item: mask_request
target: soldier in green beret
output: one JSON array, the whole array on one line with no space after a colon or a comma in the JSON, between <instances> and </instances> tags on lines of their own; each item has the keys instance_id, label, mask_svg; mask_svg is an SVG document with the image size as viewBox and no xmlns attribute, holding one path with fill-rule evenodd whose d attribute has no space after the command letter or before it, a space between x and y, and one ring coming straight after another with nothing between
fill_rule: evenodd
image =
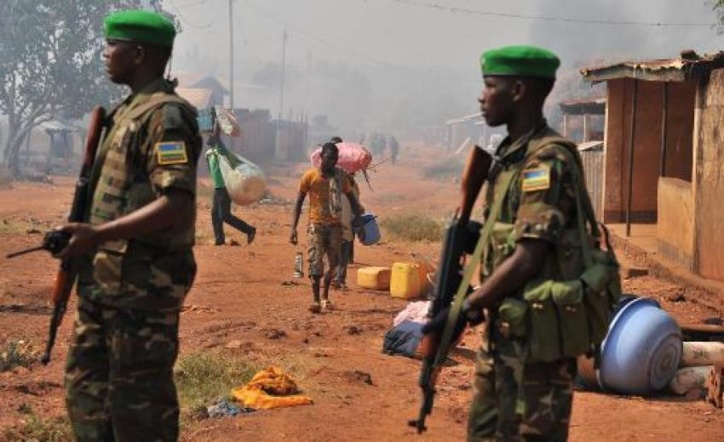
<instances>
[{"instance_id":1,"label":"soldier in green beret","mask_svg":"<svg viewBox=\"0 0 724 442\"><path fill-rule=\"evenodd\" d=\"M547 126L543 113L544 102L554 84L559 58L547 50L530 46L512 46L484 52L481 58L484 87L479 103L483 118L489 126L507 126L508 135L497 148L493 166L489 168L489 155L479 146L472 151L463 175L459 222L467 223L477 196L486 180L484 216L494 227L483 231L481 275L482 285L464 300L455 333L461 333L465 322L475 325L487 319L483 346L477 358L473 400L469 414L468 441L565 441L567 437L577 356L593 346L586 318L574 325L563 321L572 311L586 312L581 302L581 240L590 236L581 228L593 215L582 211L578 199L588 201L579 155L574 145ZM553 304L551 288L554 282L572 280L570 298L577 298L564 308ZM448 311L443 311L424 328L425 333L440 332L448 319ZM584 336L584 350L568 349L568 340ZM562 335L557 332L570 325Z\"/></svg>"},{"instance_id":2,"label":"soldier in green beret","mask_svg":"<svg viewBox=\"0 0 724 442\"><path fill-rule=\"evenodd\" d=\"M112 82L128 86L131 94L107 117L106 131L93 168L90 207L86 223L70 224L61 228L73 236L60 257L79 257L78 303L72 343L67 360L65 380L67 406L77 441L174 441L178 439L179 408L172 370L179 351L178 335L180 309L195 277L196 265L193 255L197 164L202 146L194 108L175 93L172 83L162 77L171 54L176 32L173 23L160 14L135 9L107 15L104 24L106 43L104 54L107 74Z\"/></svg>"}]
</instances>

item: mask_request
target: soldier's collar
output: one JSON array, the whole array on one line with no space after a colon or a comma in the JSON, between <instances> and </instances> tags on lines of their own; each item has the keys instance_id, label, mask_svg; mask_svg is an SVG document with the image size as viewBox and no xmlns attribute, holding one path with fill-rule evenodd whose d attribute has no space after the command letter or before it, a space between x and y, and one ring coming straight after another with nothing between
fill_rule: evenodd
<instances>
[{"instance_id":1,"label":"soldier's collar","mask_svg":"<svg viewBox=\"0 0 724 442\"><path fill-rule=\"evenodd\" d=\"M500 144L496 151L497 160L506 167L510 165L515 164L523 160L527 152L527 147L531 138L548 129L547 121L544 118L543 122L515 140L511 140L509 136Z\"/></svg>"}]
</instances>

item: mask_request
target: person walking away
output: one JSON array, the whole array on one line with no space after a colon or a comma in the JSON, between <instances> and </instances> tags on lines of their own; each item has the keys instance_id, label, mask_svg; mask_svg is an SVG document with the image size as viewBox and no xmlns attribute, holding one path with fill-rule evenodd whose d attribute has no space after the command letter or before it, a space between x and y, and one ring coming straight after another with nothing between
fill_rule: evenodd
<instances>
[{"instance_id":1,"label":"person walking away","mask_svg":"<svg viewBox=\"0 0 724 442\"><path fill-rule=\"evenodd\" d=\"M227 148L221 140L219 126L215 121L213 133L209 137L207 141L208 148L205 155L211 180L214 187L214 192L211 215L216 247L225 244L225 236L223 224L226 223L247 235L247 244L251 244L254 241L257 229L232 214L231 209L231 200L222 175L219 162L222 156L229 161L232 168L236 167L236 158L230 154Z\"/></svg>"},{"instance_id":2,"label":"person walking away","mask_svg":"<svg viewBox=\"0 0 724 442\"><path fill-rule=\"evenodd\" d=\"M399 143L396 138L392 135L391 135L389 139L389 146L390 150L391 162L392 166L394 167L396 163L396 159L398 155L399 149Z\"/></svg>"},{"instance_id":3,"label":"person walking away","mask_svg":"<svg viewBox=\"0 0 724 442\"><path fill-rule=\"evenodd\" d=\"M176 441L179 435L179 406L173 378L173 367L179 351L179 312L197 273L193 252L195 219L196 169L202 146L194 108L175 93L173 83L162 78L171 53L176 31L172 22L156 12L129 10L109 14L104 21L105 48L103 56L110 81L130 87L130 95L108 116L105 136L93 168L88 223L67 224L60 229L71 235L68 246L57 255L62 258L79 257L77 313L65 369L66 403L76 441Z\"/></svg>"},{"instance_id":4,"label":"person walking away","mask_svg":"<svg viewBox=\"0 0 724 442\"><path fill-rule=\"evenodd\" d=\"M351 200L345 196L342 199L342 237L340 261L336 271L333 283L334 288L345 290L347 289L346 281L348 265L351 261L355 236L355 226L352 225L354 219ZM348 173L347 176L351 186L351 192L355 197L360 205L359 211L363 213L365 209L361 206L360 197L360 189L354 177L354 174Z\"/></svg>"},{"instance_id":5,"label":"person walking away","mask_svg":"<svg viewBox=\"0 0 724 442\"><path fill-rule=\"evenodd\" d=\"M483 118L490 127L506 125L508 134L497 150L498 161L490 171L481 169L486 153L478 146L472 151L463 176L463 195L460 207L460 222L466 224L486 174L489 183L485 196L485 209L486 223L495 222L495 233L484 243L481 285L463 301L460 320L474 325L482 322L484 308L488 313L483 344L477 358L473 395L468 424L468 441L567 441L572 402L572 384L576 371L575 354L561 350L571 338L589 333L587 322L570 334L563 334L546 348L557 351L545 352L537 344L554 335L562 325L562 316L571 312L555 310L544 324L525 320L534 307L555 308L552 304L529 304L540 290L556 282L570 279L579 284L582 271L582 248L563 244L563 238L590 238L587 232L580 232L576 195L588 196L582 178L580 158L572 143L564 139L548 126L543 114L543 104L555 82L555 73L560 63L558 57L544 49L528 46L513 46L483 52L481 63L485 86L479 101ZM446 309L424 327L424 333L439 332L447 319ZM464 327L456 323L455 332L460 333Z\"/></svg>"},{"instance_id":6,"label":"person walking away","mask_svg":"<svg viewBox=\"0 0 724 442\"><path fill-rule=\"evenodd\" d=\"M289 243L296 245L298 241L297 227L306 195L310 194L309 210L308 241L309 276L312 281L313 302L308 309L313 313L331 310L333 306L329 299L329 288L340 260L342 236L341 214L344 195L349 199L355 219L359 217L361 212L358 202L352 191L346 172L336 166L339 154L336 144L329 142L322 146L320 166L310 169L303 174L300 183L298 195L294 209ZM324 273L324 254L327 258L328 270ZM320 282L324 274L323 289Z\"/></svg>"}]
</instances>

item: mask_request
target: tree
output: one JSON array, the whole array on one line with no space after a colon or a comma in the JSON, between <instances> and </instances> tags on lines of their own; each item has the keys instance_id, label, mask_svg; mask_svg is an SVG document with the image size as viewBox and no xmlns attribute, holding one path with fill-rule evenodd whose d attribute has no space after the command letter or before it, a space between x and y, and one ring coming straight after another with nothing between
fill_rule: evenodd
<instances>
[{"instance_id":1,"label":"tree","mask_svg":"<svg viewBox=\"0 0 724 442\"><path fill-rule=\"evenodd\" d=\"M8 120L8 130L3 158L5 164L14 176L18 174L20 148L32 128L55 117L78 118L88 112L94 104L107 104L121 95L121 88L111 87L105 76L101 54L103 49L102 24L104 16L112 10L148 6L158 9L160 0L1 0L0 5L0 111L6 115Z\"/></svg>"}]
</instances>

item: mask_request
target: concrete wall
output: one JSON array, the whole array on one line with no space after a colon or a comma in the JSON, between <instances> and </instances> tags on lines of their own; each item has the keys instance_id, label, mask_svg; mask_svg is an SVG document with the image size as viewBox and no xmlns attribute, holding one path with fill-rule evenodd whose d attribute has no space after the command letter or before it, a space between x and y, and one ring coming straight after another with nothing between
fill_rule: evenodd
<instances>
[{"instance_id":1,"label":"concrete wall","mask_svg":"<svg viewBox=\"0 0 724 442\"><path fill-rule=\"evenodd\" d=\"M664 176L682 179L688 181L692 179L694 112L697 83L694 79L686 82L668 84L667 116L666 147L666 158Z\"/></svg>"},{"instance_id":2,"label":"concrete wall","mask_svg":"<svg viewBox=\"0 0 724 442\"><path fill-rule=\"evenodd\" d=\"M698 104L700 117L698 138L695 143L694 175L695 217L695 241L694 270L705 277L724 281L724 236L721 225L724 219L724 128L722 128L722 115L724 115L724 68L713 71L707 85L706 79L702 81L700 100Z\"/></svg>"},{"instance_id":3,"label":"concrete wall","mask_svg":"<svg viewBox=\"0 0 724 442\"><path fill-rule=\"evenodd\" d=\"M675 178L661 177L658 184L658 207L659 211L657 227L657 246L659 254L679 264L690 271L693 267L694 245L694 206L692 190L692 184L687 181Z\"/></svg>"},{"instance_id":4,"label":"concrete wall","mask_svg":"<svg viewBox=\"0 0 724 442\"><path fill-rule=\"evenodd\" d=\"M638 80L635 122L633 166L632 222L656 222L658 207L657 185L660 173L663 112L663 83ZM608 82L607 123L605 138L606 160L605 165L604 222L624 222L628 202L628 184L631 117L633 110L634 79L619 79ZM667 112L667 148L666 175L684 179L691 179L691 143L693 123L694 83L669 85Z\"/></svg>"}]
</instances>

